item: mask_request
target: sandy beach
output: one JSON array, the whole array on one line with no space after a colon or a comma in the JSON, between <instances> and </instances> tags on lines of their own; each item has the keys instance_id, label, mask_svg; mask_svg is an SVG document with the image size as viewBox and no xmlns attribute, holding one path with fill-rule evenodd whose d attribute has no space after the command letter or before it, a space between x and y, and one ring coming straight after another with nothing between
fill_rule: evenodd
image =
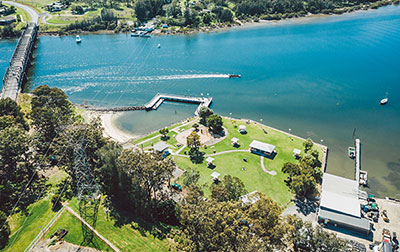
<instances>
[{"instance_id":1,"label":"sandy beach","mask_svg":"<svg viewBox=\"0 0 400 252\"><path fill-rule=\"evenodd\" d=\"M136 136L125 132L121 130L115 125L115 121L121 113L109 112L103 112L85 111L87 112L83 115L86 121L89 121L95 118L99 117L101 121L101 124L104 130L103 131L103 135L110 138L115 141L119 143L124 143L130 140Z\"/></svg>"}]
</instances>

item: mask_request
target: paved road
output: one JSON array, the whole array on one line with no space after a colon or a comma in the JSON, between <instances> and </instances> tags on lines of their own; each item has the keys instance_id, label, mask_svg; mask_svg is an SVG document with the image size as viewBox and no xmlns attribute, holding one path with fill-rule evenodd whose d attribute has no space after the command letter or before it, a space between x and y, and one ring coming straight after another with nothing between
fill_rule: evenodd
<instances>
[{"instance_id":1,"label":"paved road","mask_svg":"<svg viewBox=\"0 0 400 252\"><path fill-rule=\"evenodd\" d=\"M22 9L28 13L31 19L30 23L31 22L38 24L39 18L39 14L32 8L28 6L18 3L11 1L3 1L4 4L8 4Z\"/></svg>"}]
</instances>

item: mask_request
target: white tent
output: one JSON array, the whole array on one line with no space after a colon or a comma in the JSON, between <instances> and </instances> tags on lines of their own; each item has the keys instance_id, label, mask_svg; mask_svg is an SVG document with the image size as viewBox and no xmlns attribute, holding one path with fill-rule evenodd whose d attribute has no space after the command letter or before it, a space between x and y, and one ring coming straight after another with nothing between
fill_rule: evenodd
<instances>
[{"instance_id":1,"label":"white tent","mask_svg":"<svg viewBox=\"0 0 400 252\"><path fill-rule=\"evenodd\" d=\"M206 160L206 161L208 164L212 164L215 159L211 157L208 157Z\"/></svg>"}]
</instances>

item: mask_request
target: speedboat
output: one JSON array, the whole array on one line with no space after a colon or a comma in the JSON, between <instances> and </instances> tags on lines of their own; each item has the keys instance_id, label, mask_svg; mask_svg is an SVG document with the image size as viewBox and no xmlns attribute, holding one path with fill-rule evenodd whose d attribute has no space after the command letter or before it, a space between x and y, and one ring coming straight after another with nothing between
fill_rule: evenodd
<instances>
[{"instance_id":1,"label":"speedboat","mask_svg":"<svg viewBox=\"0 0 400 252\"><path fill-rule=\"evenodd\" d=\"M132 32L131 35L131 37L139 37L139 34L135 32Z\"/></svg>"},{"instance_id":2,"label":"speedboat","mask_svg":"<svg viewBox=\"0 0 400 252\"><path fill-rule=\"evenodd\" d=\"M388 102L388 98L385 98L380 101L380 105L384 105Z\"/></svg>"},{"instance_id":3,"label":"speedboat","mask_svg":"<svg viewBox=\"0 0 400 252\"><path fill-rule=\"evenodd\" d=\"M229 78L241 78L241 75L237 74L229 74Z\"/></svg>"},{"instance_id":4,"label":"speedboat","mask_svg":"<svg viewBox=\"0 0 400 252\"><path fill-rule=\"evenodd\" d=\"M140 33L140 37L146 38L150 38L151 36L151 35L146 33L142 33L141 35Z\"/></svg>"},{"instance_id":5,"label":"speedboat","mask_svg":"<svg viewBox=\"0 0 400 252\"><path fill-rule=\"evenodd\" d=\"M161 46L159 43L157 47L160 48Z\"/></svg>"},{"instance_id":6,"label":"speedboat","mask_svg":"<svg viewBox=\"0 0 400 252\"><path fill-rule=\"evenodd\" d=\"M79 43L77 44L81 43L81 39L79 35L76 35L76 40L75 38L76 42L77 43Z\"/></svg>"}]
</instances>

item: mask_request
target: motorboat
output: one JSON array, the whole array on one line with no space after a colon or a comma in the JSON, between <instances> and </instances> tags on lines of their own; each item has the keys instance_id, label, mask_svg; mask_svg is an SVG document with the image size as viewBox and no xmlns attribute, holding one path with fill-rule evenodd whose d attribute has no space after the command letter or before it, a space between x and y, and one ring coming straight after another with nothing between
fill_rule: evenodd
<instances>
[{"instance_id":1,"label":"motorboat","mask_svg":"<svg viewBox=\"0 0 400 252\"><path fill-rule=\"evenodd\" d=\"M380 101L380 105L384 105L388 102L388 98L385 98Z\"/></svg>"},{"instance_id":2,"label":"motorboat","mask_svg":"<svg viewBox=\"0 0 400 252\"><path fill-rule=\"evenodd\" d=\"M360 170L360 174L359 183L360 185L367 186L368 182L368 175L367 171L364 171Z\"/></svg>"},{"instance_id":3,"label":"motorboat","mask_svg":"<svg viewBox=\"0 0 400 252\"><path fill-rule=\"evenodd\" d=\"M355 158L355 148L353 147L348 147L348 156L353 159Z\"/></svg>"},{"instance_id":4,"label":"motorboat","mask_svg":"<svg viewBox=\"0 0 400 252\"><path fill-rule=\"evenodd\" d=\"M77 44L81 43L82 40L81 39L79 35L76 35L76 40L75 38L76 42L77 43L79 43Z\"/></svg>"},{"instance_id":5,"label":"motorboat","mask_svg":"<svg viewBox=\"0 0 400 252\"><path fill-rule=\"evenodd\" d=\"M141 35L140 33L140 37L146 38L150 38L151 36L151 35L146 33L142 33Z\"/></svg>"},{"instance_id":6,"label":"motorboat","mask_svg":"<svg viewBox=\"0 0 400 252\"><path fill-rule=\"evenodd\" d=\"M160 48L161 48L161 45L159 43L157 47Z\"/></svg>"},{"instance_id":7,"label":"motorboat","mask_svg":"<svg viewBox=\"0 0 400 252\"><path fill-rule=\"evenodd\" d=\"M237 74L229 74L229 78L241 78L241 75Z\"/></svg>"},{"instance_id":8,"label":"motorboat","mask_svg":"<svg viewBox=\"0 0 400 252\"><path fill-rule=\"evenodd\" d=\"M131 37L139 37L140 34L136 32L132 32L131 35Z\"/></svg>"}]
</instances>

